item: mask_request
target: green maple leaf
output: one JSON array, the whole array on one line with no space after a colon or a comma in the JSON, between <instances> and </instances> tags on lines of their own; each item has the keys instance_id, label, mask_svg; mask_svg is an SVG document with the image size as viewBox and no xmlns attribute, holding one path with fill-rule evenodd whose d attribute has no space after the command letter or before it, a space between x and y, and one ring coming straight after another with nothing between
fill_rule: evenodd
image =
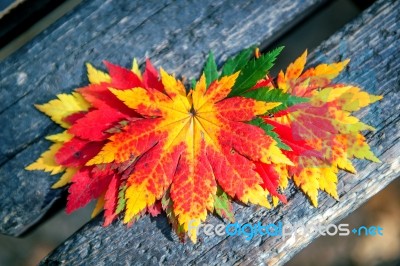
<instances>
[{"instance_id":1,"label":"green maple leaf","mask_svg":"<svg viewBox=\"0 0 400 266\"><path fill-rule=\"evenodd\" d=\"M257 84L257 82L265 77L274 64L277 57L283 49L283 46L275 49L259 57L248 61L240 70L241 71L231 92L229 95L229 97L241 95L242 94Z\"/></svg>"},{"instance_id":2,"label":"green maple leaf","mask_svg":"<svg viewBox=\"0 0 400 266\"><path fill-rule=\"evenodd\" d=\"M306 98L299 97L286 93L279 89L273 89L266 87L256 89L255 90L248 91L242 94L242 96L245 97L267 102L280 102L282 104L268 111L268 113L272 114L285 109L293 105L306 102L310 99Z\"/></svg>"},{"instance_id":3,"label":"green maple leaf","mask_svg":"<svg viewBox=\"0 0 400 266\"><path fill-rule=\"evenodd\" d=\"M204 72L206 80L207 88L208 88L210 84L218 78L218 72L216 63L214 57L213 52L212 54L211 50L206 61L206 63L204 68Z\"/></svg>"},{"instance_id":4,"label":"green maple leaf","mask_svg":"<svg viewBox=\"0 0 400 266\"><path fill-rule=\"evenodd\" d=\"M242 69L247 63L251 57L253 53L255 47L253 46L246 49L245 49L235 56L231 58L229 58L223 66L222 69L221 77L230 75Z\"/></svg>"}]
</instances>

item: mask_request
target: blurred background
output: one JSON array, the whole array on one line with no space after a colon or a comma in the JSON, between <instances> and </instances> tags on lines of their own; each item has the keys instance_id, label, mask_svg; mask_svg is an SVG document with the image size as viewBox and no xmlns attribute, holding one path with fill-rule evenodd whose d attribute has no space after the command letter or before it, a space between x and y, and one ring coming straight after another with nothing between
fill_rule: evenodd
<instances>
[{"instance_id":1,"label":"blurred background","mask_svg":"<svg viewBox=\"0 0 400 266\"><path fill-rule=\"evenodd\" d=\"M347 236L345 237L333 236L320 237L294 257L287 265L400 265L400 178L396 180L341 222L356 226L364 225L369 226L378 225L384 228L384 235L380 237ZM41 1L27 0L0 0L0 61L7 57L59 18L79 4L82 0L45 0ZM31 233L21 238L14 238L0 235L0 265L35 265L45 256L88 221L95 205L91 204L85 208L77 211L71 215L67 215L63 212L59 212ZM286 49L279 59L275 70L283 68L291 62L307 48L311 51L322 42L368 7L374 1L337 0L331 1L315 14L301 23L295 28L274 42L271 46L285 45ZM18 15L11 16L16 10ZM22 19L25 26L21 26Z\"/></svg>"}]
</instances>

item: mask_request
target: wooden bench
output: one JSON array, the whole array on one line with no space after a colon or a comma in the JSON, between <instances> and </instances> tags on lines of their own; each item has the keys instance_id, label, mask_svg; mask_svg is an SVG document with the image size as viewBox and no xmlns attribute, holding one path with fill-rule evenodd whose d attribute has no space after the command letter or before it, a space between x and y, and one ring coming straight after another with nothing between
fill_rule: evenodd
<instances>
[{"instance_id":1,"label":"wooden bench","mask_svg":"<svg viewBox=\"0 0 400 266\"><path fill-rule=\"evenodd\" d=\"M88 61L99 67L103 58L128 67L134 56L142 63L145 57L150 57L156 65L186 77L195 77L200 73L207 51L213 50L219 63L223 63L228 56L255 43L265 48L325 2L316 0L244 1L213 0L199 1L124 1L118 2L91 0L83 3L54 24L25 46L0 64L0 126L0 233L18 237L65 205L66 189L52 190L51 185L59 178L42 172L26 172L23 167L35 160L49 145L43 136L60 131L47 117L35 110L33 104L47 102L60 92L67 92L86 83L84 63ZM288 192L289 203L271 210L260 208L234 205L237 222L274 223L280 221L294 225L315 225L338 222L399 176L399 125L400 35L399 28L400 2L381 0L372 5L357 18L324 42L310 54L308 65L351 58L351 64L338 80L361 86L370 93L384 95L382 101L357 113L358 117L378 130L366 134L369 144L383 163L379 164L356 160L357 176L341 172L338 190L341 200L338 202L322 193L319 198L320 208L311 207L304 196L292 188ZM316 234L285 238L255 236L251 241L234 237L208 237L200 234L201 242L194 244L176 241L164 215L155 218L145 217L129 228L118 221L106 228L102 227L101 215L88 223L43 260L41 264L94 265L151 263L155 264L264 264L281 265L316 238ZM210 216L206 222L216 225L222 221Z\"/></svg>"}]
</instances>

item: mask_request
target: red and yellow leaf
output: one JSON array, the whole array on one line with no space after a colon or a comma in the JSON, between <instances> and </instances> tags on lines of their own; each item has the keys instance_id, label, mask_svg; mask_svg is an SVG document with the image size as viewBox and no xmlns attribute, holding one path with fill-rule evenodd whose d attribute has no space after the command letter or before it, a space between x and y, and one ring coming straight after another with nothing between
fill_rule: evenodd
<instances>
[{"instance_id":1,"label":"red and yellow leaf","mask_svg":"<svg viewBox=\"0 0 400 266\"><path fill-rule=\"evenodd\" d=\"M265 117L266 122L274 125L276 131L283 142L293 149L284 153L294 162L295 166L287 166L288 171L296 186L300 187L310 199L314 206L318 206L318 190L323 190L336 199L338 199L336 187L337 181L337 175L339 168L355 173L354 167L349 159L354 158L368 159L375 162L380 162L373 154L360 131L374 129L370 126L360 122L358 118L351 116L350 112L357 110L381 99L382 97L369 94L356 87L339 84L332 84L332 79L338 76L350 60L328 65L324 64L307 70L303 73L306 56L306 52L287 68L286 74L280 71L277 81L279 88L293 95L310 98L309 102L298 104L276 114L273 118Z\"/></svg>"},{"instance_id":2,"label":"red and yellow leaf","mask_svg":"<svg viewBox=\"0 0 400 266\"><path fill-rule=\"evenodd\" d=\"M284 71L278 74L276 88L268 72L282 47L262 56L256 52L256 59L250 59L251 50L247 50L227 63L219 78L214 57L210 55L203 76L187 90L184 83L160 68L160 74L148 59L142 74L135 59L131 70L104 61L108 74L87 64L89 85L69 95L61 94L56 99L37 107L67 131L46 137L55 143L37 161L28 166L26 170L44 170L52 174L63 173L60 180L52 186L56 188L70 184L67 208L67 213L84 206L92 200L98 199L93 215L104 209L105 226L110 224L124 211L123 222L130 225L146 213L156 216L163 210L180 238L186 232L193 242L197 242L197 226L206 220L208 212L213 212L231 221L235 220L230 201L236 200L246 204L256 204L269 208L287 200L284 193L290 179L308 196L314 206L318 205L318 194L321 189L338 200L336 187L339 168L355 173L351 158L359 158L378 162L360 131L374 129L350 114L382 98L371 95L354 86L331 83L350 61L321 65L305 70L307 51Z\"/></svg>"},{"instance_id":3,"label":"red and yellow leaf","mask_svg":"<svg viewBox=\"0 0 400 266\"><path fill-rule=\"evenodd\" d=\"M37 160L37 161L31 164L24 169L29 170L41 170L46 172L50 172L52 175L60 173L64 171L65 167L61 165L56 162L55 157L56 154L62 146L62 144L60 143L54 143L49 149L49 150L44 152Z\"/></svg>"},{"instance_id":4,"label":"red and yellow leaf","mask_svg":"<svg viewBox=\"0 0 400 266\"><path fill-rule=\"evenodd\" d=\"M93 173L91 167L83 167L76 172L71 181L72 183L68 191L70 195L68 198L67 206L66 209L67 213L71 213L73 211L86 205L93 199L99 198L101 196L105 193L109 184L111 177L108 173L101 175L97 175Z\"/></svg>"},{"instance_id":5,"label":"red and yellow leaf","mask_svg":"<svg viewBox=\"0 0 400 266\"><path fill-rule=\"evenodd\" d=\"M59 94L57 99L52 100L45 104L41 105L35 105L38 109L50 117L54 122L58 123L61 127L67 128L71 125L63 120L70 115L75 113L88 110L90 106L85 100L79 93L74 92L71 94Z\"/></svg>"}]
</instances>

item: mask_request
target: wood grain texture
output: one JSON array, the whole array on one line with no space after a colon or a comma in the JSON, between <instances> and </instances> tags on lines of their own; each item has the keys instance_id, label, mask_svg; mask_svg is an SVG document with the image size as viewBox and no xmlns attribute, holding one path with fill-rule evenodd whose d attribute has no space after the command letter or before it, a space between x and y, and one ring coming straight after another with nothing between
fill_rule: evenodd
<instances>
[{"instance_id":1,"label":"wood grain texture","mask_svg":"<svg viewBox=\"0 0 400 266\"><path fill-rule=\"evenodd\" d=\"M88 61L101 68L101 61L105 59L129 67L134 56L142 63L145 57L150 57L157 67L162 65L167 71L183 74L188 77L195 77L200 72L206 55L210 49L214 51L219 62L223 62L227 56L255 43L274 40L293 21L305 16L321 4L325 0L245 1L211 0L203 1L119 1L117 6L113 1L94 0L85 2L56 23L15 54L0 64L0 123L3 127L0 134L0 233L18 236L38 221L61 196L63 190L50 190L57 177L39 172L26 172L24 167L35 160L49 146L48 142L42 140L45 135L58 131L57 126L33 107L33 103L44 103L54 98L57 93L68 92L87 83L84 64Z\"/></svg>"},{"instance_id":2,"label":"wood grain texture","mask_svg":"<svg viewBox=\"0 0 400 266\"><path fill-rule=\"evenodd\" d=\"M270 210L253 207L248 208L236 205L235 212L238 223L275 223L280 221L295 226L328 224L336 222L346 216L392 181L399 176L400 163L399 158L400 143L399 120L400 58L400 35L399 29L400 1L392 1L380 1L375 4L354 21L323 43L310 55L311 59L308 65L314 65L320 62L333 62L349 57L353 60L338 80L359 85L371 93L384 95L384 99L370 107L358 112L357 116L365 122L374 126L377 130L366 134L370 145L382 162L378 164L360 160L354 162L359 173L355 176L341 171L338 189L341 200L338 202L322 193L319 198L320 208L312 208L306 198L292 187L288 193L289 204ZM151 265L168 264L230 265L235 264L252 265L256 264L281 265L307 245L317 236L316 234L300 235L295 234L288 238L255 236L251 241L246 241L244 236L228 237L208 237L202 233L200 242L194 245L190 243L184 244L176 241L165 217L161 216L154 218L144 217L129 229L119 221L106 228L101 227L102 218L98 217L87 224L42 261L42 265L75 265L79 264L114 265L121 265L146 263ZM206 222L215 225L222 222L211 216Z\"/></svg>"}]
</instances>

